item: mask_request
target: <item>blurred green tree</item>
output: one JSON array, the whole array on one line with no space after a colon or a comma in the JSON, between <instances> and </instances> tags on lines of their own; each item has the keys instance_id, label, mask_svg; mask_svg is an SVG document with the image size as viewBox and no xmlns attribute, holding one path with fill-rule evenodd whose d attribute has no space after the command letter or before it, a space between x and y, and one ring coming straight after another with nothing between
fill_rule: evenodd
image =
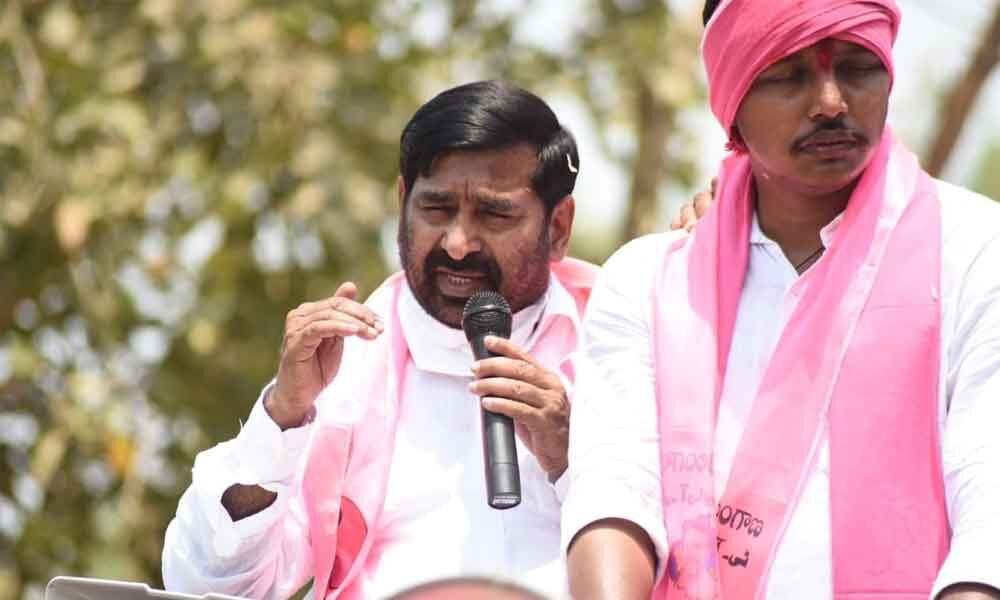
<instances>
[{"instance_id":1,"label":"blurred green tree","mask_svg":"<svg viewBox=\"0 0 1000 600\"><path fill-rule=\"evenodd\" d=\"M983 156L976 175L972 184L972 189L989 197L1000 202L1000 171L997 167L1000 163L1000 140L996 140L986 151Z\"/></svg>"}]
</instances>

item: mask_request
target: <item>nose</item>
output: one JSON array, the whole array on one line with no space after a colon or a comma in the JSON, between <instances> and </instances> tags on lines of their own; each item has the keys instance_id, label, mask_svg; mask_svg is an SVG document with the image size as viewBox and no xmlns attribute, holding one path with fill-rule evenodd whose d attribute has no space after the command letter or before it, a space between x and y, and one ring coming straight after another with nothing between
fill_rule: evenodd
<instances>
[{"instance_id":1,"label":"nose","mask_svg":"<svg viewBox=\"0 0 1000 600\"><path fill-rule=\"evenodd\" d=\"M444 233L441 241L441 245L451 258L457 261L462 259L469 254L479 251L481 248L481 243L474 227L464 219L458 217L451 224Z\"/></svg>"},{"instance_id":2,"label":"nose","mask_svg":"<svg viewBox=\"0 0 1000 600\"><path fill-rule=\"evenodd\" d=\"M847 112L848 106L840 84L833 73L825 72L818 79L814 103L809 115L813 120L838 118Z\"/></svg>"}]
</instances>

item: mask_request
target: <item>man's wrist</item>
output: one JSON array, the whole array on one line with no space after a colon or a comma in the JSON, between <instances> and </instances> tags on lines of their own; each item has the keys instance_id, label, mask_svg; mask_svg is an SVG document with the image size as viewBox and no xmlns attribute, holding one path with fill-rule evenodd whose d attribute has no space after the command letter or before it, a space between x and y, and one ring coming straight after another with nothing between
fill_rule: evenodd
<instances>
[{"instance_id":1,"label":"man's wrist","mask_svg":"<svg viewBox=\"0 0 1000 600\"><path fill-rule=\"evenodd\" d=\"M263 400L263 404L265 411L274 423L283 431L299 427L311 423L315 416L315 406L311 406L304 411L291 411L286 408L287 404L276 399L275 388L273 387L268 392Z\"/></svg>"},{"instance_id":2,"label":"man's wrist","mask_svg":"<svg viewBox=\"0 0 1000 600\"><path fill-rule=\"evenodd\" d=\"M547 472L548 479L549 483L554 485L562 476L566 471L568 467L568 464L564 464L563 466L553 469Z\"/></svg>"}]
</instances>

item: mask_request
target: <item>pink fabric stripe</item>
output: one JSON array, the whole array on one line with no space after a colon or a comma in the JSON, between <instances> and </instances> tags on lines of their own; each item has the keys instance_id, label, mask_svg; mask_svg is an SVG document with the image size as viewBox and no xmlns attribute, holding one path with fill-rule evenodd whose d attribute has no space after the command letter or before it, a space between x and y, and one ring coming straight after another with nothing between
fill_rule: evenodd
<instances>
[{"instance_id":1,"label":"pink fabric stripe","mask_svg":"<svg viewBox=\"0 0 1000 600\"><path fill-rule=\"evenodd\" d=\"M883 268L853 335L852 348L844 362L829 413L830 437L836 444L830 458L833 556L851 558L835 560L833 567L836 597L860 600L910 593L926 598L948 550L951 535L946 517L937 409L940 367L941 312L940 291L941 255L940 211L933 181L918 171L916 181L901 182L902 187L915 190L916 198L908 206L882 261L893 270ZM880 388L896 385L895 394L880 394ZM887 332L891 332L891 347L884 342Z\"/></svg>"},{"instance_id":2,"label":"pink fabric stripe","mask_svg":"<svg viewBox=\"0 0 1000 600\"><path fill-rule=\"evenodd\" d=\"M936 428L938 361L940 354L940 305L935 295L940 276L940 213L933 184L888 129L871 163L856 188L834 240L823 259L797 283L803 296L783 333L766 370L722 498L715 502L712 463L715 417L745 271L752 206L749 158L732 154L723 165L717 206L698 226L692 238L671 248L654 293L654 355L660 424L665 521L671 552L665 579L655 597L696 599L762 597L776 550L810 472L829 416L831 456L836 456L832 504L835 536L835 589L839 594L928 591L947 545L947 528L938 463ZM910 532L878 523L905 501L926 526ZM896 311L889 329L877 310L884 298L907 298L920 304L920 309ZM881 355L897 362L897 377L874 377L862 367ZM873 430L892 428L903 414L908 425L898 436L873 436ZM868 490L857 485L876 481L863 464L878 465L881 485ZM889 576L878 578L871 564L890 564ZM894 550L894 544L907 544L905 556ZM869 427L853 426L870 415ZM871 408L873 399L881 403L879 411ZM874 301L871 314L862 311Z\"/></svg>"},{"instance_id":3,"label":"pink fabric stripe","mask_svg":"<svg viewBox=\"0 0 1000 600\"><path fill-rule=\"evenodd\" d=\"M314 593L317 598L354 598L357 591L350 587L350 582L364 565L364 559L370 550L374 537L366 534L362 540L338 540L342 522L340 518L342 496L352 494L351 505L365 523L365 533L376 524L382 509L389 465L384 448L361 443L366 438L348 427L325 422L320 414L303 479L303 494L310 527L310 536L314 560ZM374 406L381 405L382 410L369 411L365 421L358 425L367 436L374 436L390 447L395 437L396 417L400 402L401 384L409 351L398 321L397 303L401 286L407 284L401 273L396 273L383 284L392 293L390 323L386 334L375 340L369 354L375 361L369 372L363 375L361 390ZM347 489L349 482L360 480L369 482L362 490Z\"/></svg>"}]
</instances>

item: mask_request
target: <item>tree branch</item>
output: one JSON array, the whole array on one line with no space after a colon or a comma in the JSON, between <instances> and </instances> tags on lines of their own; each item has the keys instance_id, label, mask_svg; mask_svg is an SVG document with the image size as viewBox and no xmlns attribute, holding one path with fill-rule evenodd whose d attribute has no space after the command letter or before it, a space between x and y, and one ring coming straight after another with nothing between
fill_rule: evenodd
<instances>
[{"instance_id":1,"label":"tree branch","mask_svg":"<svg viewBox=\"0 0 1000 600\"><path fill-rule=\"evenodd\" d=\"M993 69L1000 63L1000 4L998 4L991 26L985 32L973 59L966 72L956 83L940 107L938 120L939 128L927 154L926 170L933 176L939 176L946 165L980 93Z\"/></svg>"}]
</instances>

